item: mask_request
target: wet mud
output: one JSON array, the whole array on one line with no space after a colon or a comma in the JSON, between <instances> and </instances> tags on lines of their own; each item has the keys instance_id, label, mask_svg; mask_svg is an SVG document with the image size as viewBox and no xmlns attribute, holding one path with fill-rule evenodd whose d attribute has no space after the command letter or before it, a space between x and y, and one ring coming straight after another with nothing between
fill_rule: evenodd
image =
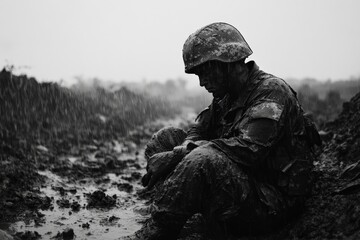
<instances>
[{"instance_id":1,"label":"wet mud","mask_svg":"<svg viewBox=\"0 0 360 240\"><path fill-rule=\"evenodd\" d=\"M145 219L149 217L149 207L144 197L137 194L142 191L141 178L145 172L146 162L144 158L144 146L154 132L165 126L185 127L196 115L180 116L167 120L157 120L139 127L130 132L127 137L104 142L94 142L90 144L80 145L72 148L68 154L57 155L41 144L36 147L37 154L43 158L36 172L41 180L26 196L26 210L19 212L12 221L4 221L0 222L0 228L5 230L18 239L116 239L120 237L130 235L140 228Z\"/></svg>"}]
</instances>

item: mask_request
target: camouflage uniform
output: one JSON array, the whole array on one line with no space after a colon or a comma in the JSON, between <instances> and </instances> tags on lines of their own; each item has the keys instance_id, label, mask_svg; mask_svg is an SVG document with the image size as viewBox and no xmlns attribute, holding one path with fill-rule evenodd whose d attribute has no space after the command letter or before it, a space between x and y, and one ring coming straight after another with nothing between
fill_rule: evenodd
<instances>
[{"instance_id":1,"label":"camouflage uniform","mask_svg":"<svg viewBox=\"0 0 360 240\"><path fill-rule=\"evenodd\" d=\"M313 145L319 141L315 126L304 114L299 104L295 93L283 80L259 70L255 62L251 61L246 64L250 72L247 84L239 94L237 100L231 101L226 95L222 100L214 99L209 107L199 114L196 124L189 130L186 140L198 141L205 140L209 142L191 151L176 167L174 171L165 181L155 200L156 210L153 215L154 220L165 227L172 225L182 225L186 219L195 213L202 213L208 223L214 226L222 226L222 234L227 231L246 233L250 232L267 231L285 221L291 214L291 210L298 207L310 190L311 182L310 174L313 160L312 149Z\"/></svg>"},{"instance_id":2,"label":"camouflage uniform","mask_svg":"<svg viewBox=\"0 0 360 240\"><path fill-rule=\"evenodd\" d=\"M212 104L198 116L196 124L186 133L170 128L161 130L152 140L145 153L148 160L148 172L143 179L144 185L154 186L148 182L155 182L156 176L172 171L158 189L154 202L155 209L149 222L135 234L136 239L174 239L186 220L195 213L201 213L205 219L209 230L220 235L211 234L213 238L225 239L228 232L244 234L270 230L287 220L304 201L304 196L310 193L311 181L310 174L313 160L312 147L320 143L318 134L312 121L305 116L299 104L295 93L283 80L260 70L253 60L245 64L245 60L253 52L239 31L229 24L219 22L205 26L189 36L183 47L183 57L186 73L195 73L199 78L200 84L213 94L214 98ZM211 66L213 62L227 68ZM183 149L189 150L185 156Z\"/></svg>"}]
</instances>

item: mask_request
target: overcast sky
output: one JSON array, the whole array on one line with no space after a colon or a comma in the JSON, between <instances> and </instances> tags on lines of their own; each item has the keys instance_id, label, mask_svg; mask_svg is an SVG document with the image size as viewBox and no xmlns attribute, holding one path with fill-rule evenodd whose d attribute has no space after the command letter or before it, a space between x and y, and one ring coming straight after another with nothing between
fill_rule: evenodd
<instances>
[{"instance_id":1,"label":"overcast sky","mask_svg":"<svg viewBox=\"0 0 360 240\"><path fill-rule=\"evenodd\" d=\"M360 1L356 0L250 0L243 1L189 0L174 1L166 0L146 0L142 1L118 0L0 0L0 65L12 64L23 72L35 77L39 80L57 81L61 79L69 80L76 76L90 77L119 81L160 80L183 78L196 80L195 76L185 74L182 58L182 46L188 36L197 29L213 22L223 21L231 24L238 28L255 53L248 59L255 60L262 69L283 78L297 78L312 77L321 80L337 80L360 76Z\"/></svg>"}]
</instances>

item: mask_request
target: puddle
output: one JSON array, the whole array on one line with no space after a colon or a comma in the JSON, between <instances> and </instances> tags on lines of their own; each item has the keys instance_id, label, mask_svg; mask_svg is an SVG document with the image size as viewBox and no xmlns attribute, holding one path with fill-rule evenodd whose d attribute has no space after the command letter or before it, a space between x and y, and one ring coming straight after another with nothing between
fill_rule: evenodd
<instances>
[{"instance_id":1,"label":"puddle","mask_svg":"<svg viewBox=\"0 0 360 240\"><path fill-rule=\"evenodd\" d=\"M87 178L75 181L72 181L65 177L61 177L49 171L39 171L39 174L46 176L48 180L45 185L40 188L41 193L52 199L52 206L50 210L39 210L40 215L44 215L39 222L38 218L24 217L26 219L16 222L7 227L12 232L36 231L41 235L41 239L49 239L64 231L67 227L73 229L77 239L115 239L120 237L129 235L140 229L142 223L148 216L145 211L139 211L139 209L146 209L145 201L137 198L135 192L141 189L140 182L126 179L131 179L131 174L135 172L142 174L146 173L144 169L138 169L130 167L126 169L120 174L108 173L99 178ZM88 195L98 190L102 190L108 196L116 196L116 202L115 206L108 208L88 208ZM137 156L136 158L141 166L146 166L145 160L141 157ZM134 159L134 155L128 154L120 157L125 159L130 158ZM70 162L74 162L78 159L74 157L69 157ZM70 206L79 205L77 209ZM125 189L120 187L125 185Z\"/></svg>"}]
</instances>

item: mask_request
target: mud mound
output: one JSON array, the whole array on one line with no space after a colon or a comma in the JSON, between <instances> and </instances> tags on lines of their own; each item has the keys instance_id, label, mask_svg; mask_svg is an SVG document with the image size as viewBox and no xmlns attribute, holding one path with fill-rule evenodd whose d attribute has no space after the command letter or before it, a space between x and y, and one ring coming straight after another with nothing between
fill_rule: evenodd
<instances>
[{"instance_id":1,"label":"mud mound","mask_svg":"<svg viewBox=\"0 0 360 240\"><path fill-rule=\"evenodd\" d=\"M360 92L349 101L343 104L343 110L337 119L331 123L327 124L327 131L333 136L331 140L325 148L325 151L332 153L336 157L338 161L343 162L347 164L360 160Z\"/></svg>"},{"instance_id":2,"label":"mud mound","mask_svg":"<svg viewBox=\"0 0 360 240\"><path fill-rule=\"evenodd\" d=\"M116 202L116 195L110 197L103 192L104 191L98 190L89 195L88 200L89 198L87 208L92 208L96 207L105 208L109 208L115 206Z\"/></svg>"},{"instance_id":3,"label":"mud mound","mask_svg":"<svg viewBox=\"0 0 360 240\"><path fill-rule=\"evenodd\" d=\"M14 217L18 211L27 207L31 208L36 204L36 200L30 196L29 190L32 190L34 185L43 183L41 176L36 172L35 161L33 158L28 158L27 156L31 151L19 145L12 144L14 145L7 144L6 139L3 138L0 142L0 220Z\"/></svg>"},{"instance_id":4,"label":"mud mound","mask_svg":"<svg viewBox=\"0 0 360 240\"><path fill-rule=\"evenodd\" d=\"M281 232L270 237L266 237L263 239L360 239L360 163L360 92L348 102L344 103L342 113L333 121L326 124L326 128L323 134L324 140L323 149L319 150L319 155L318 159L314 164L314 170L315 184L312 193L306 203L306 209L304 213L286 226Z\"/></svg>"},{"instance_id":5,"label":"mud mound","mask_svg":"<svg viewBox=\"0 0 360 240\"><path fill-rule=\"evenodd\" d=\"M83 91L64 88L55 83L39 83L33 78L29 78L26 76L16 76L5 70L0 71L0 111L7 114L1 114L0 119L0 136L12 135L14 133L30 136L37 140L48 139L52 140L58 138L64 139L64 137L78 142L89 137L104 138L119 136L123 136L133 127L152 119L169 114L174 113L167 104L157 99L147 98L143 96L135 94L124 88L114 92L109 92L104 89L98 87Z\"/></svg>"}]
</instances>

